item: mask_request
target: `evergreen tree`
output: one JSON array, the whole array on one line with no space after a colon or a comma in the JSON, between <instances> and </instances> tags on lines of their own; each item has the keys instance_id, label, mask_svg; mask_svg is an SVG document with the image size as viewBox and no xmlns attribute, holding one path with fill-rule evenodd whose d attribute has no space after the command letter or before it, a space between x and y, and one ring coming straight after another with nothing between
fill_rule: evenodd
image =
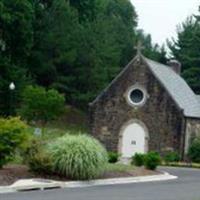
<instances>
[{"instance_id":1,"label":"evergreen tree","mask_svg":"<svg viewBox=\"0 0 200 200\"><path fill-rule=\"evenodd\" d=\"M172 53L172 57L173 57L179 60L182 64L182 74L183 76L192 88L196 93L200 94L200 56L199 58L200 50L200 24L199 17L197 16L195 17L191 17L186 20L178 29L178 38L177 40L173 39L171 40L173 41L168 41L168 45Z\"/></svg>"},{"instance_id":2,"label":"evergreen tree","mask_svg":"<svg viewBox=\"0 0 200 200\"><path fill-rule=\"evenodd\" d=\"M34 13L32 5L28 0L21 1L19 0L0 0L0 114L3 115L15 114L15 107L19 104L21 92L27 80L26 73L26 66L27 60L31 52L33 41L33 30L32 26ZM17 88L11 93L9 89L9 83L14 82Z\"/></svg>"},{"instance_id":3,"label":"evergreen tree","mask_svg":"<svg viewBox=\"0 0 200 200\"><path fill-rule=\"evenodd\" d=\"M62 70L67 71L69 76L71 76L70 68L73 68L74 61L76 57L76 49L79 44L78 44L76 40L79 36L78 28L79 30L78 18L75 11L70 9L69 4L64 0L53 0L47 3L37 2L35 4L36 16L35 14L34 33L34 45L32 49L32 53L30 57L28 67L31 74L38 84L48 87L58 80L62 74ZM66 87L70 86L66 82Z\"/></svg>"},{"instance_id":4,"label":"evergreen tree","mask_svg":"<svg viewBox=\"0 0 200 200\"><path fill-rule=\"evenodd\" d=\"M134 9L128 0L112 0L106 1L98 0L92 1L88 0L80 1L52 0L48 6L43 5L43 11L38 14L39 22L36 19L35 32L35 42L30 60L29 70L34 78L35 76L37 83L44 86L53 87L65 93L67 98L67 101L80 107L85 107L89 101L91 101L111 80L116 74L131 58L133 50L133 41L136 24L136 15Z\"/></svg>"},{"instance_id":5,"label":"evergreen tree","mask_svg":"<svg viewBox=\"0 0 200 200\"><path fill-rule=\"evenodd\" d=\"M22 90L29 80L39 85L49 88L55 88L66 95L67 102L76 106L86 109L87 105L116 75L131 59L134 55L134 46L136 46L138 40L142 40L146 48L144 54L149 57L164 63L165 61L165 49L152 44L150 35L146 35L142 32L136 31L137 25L137 15L134 8L129 0L22 0L0 0L0 101L0 114L9 114L9 102L10 94L8 88L9 82L15 82L16 86L15 97L15 108L20 104Z\"/></svg>"},{"instance_id":6,"label":"evergreen tree","mask_svg":"<svg viewBox=\"0 0 200 200\"><path fill-rule=\"evenodd\" d=\"M22 91L28 80L25 74L26 74L24 69L18 67L10 62L7 58L2 58L1 56L0 61L0 115L6 116L15 114L15 110L18 106L20 102ZM10 91L9 86L11 82L14 82L15 86L15 90L11 90Z\"/></svg>"},{"instance_id":7,"label":"evergreen tree","mask_svg":"<svg viewBox=\"0 0 200 200\"><path fill-rule=\"evenodd\" d=\"M18 66L22 67L26 66L27 57L30 55L32 46L33 44L33 29L32 25L33 21L34 11L31 3L27 0L19 1L21 0L0 0L0 39L1 47L0 56L4 56L8 58L13 63Z\"/></svg>"},{"instance_id":8,"label":"evergreen tree","mask_svg":"<svg viewBox=\"0 0 200 200\"><path fill-rule=\"evenodd\" d=\"M165 64L167 63L167 59L166 54L167 54L164 46L161 46L161 47L157 44L153 44L152 39L150 34L145 34L143 30L139 29L137 32L136 39L137 43L140 42L141 42L144 48L144 50L142 51L145 56L154 60L161 63Z\"/></svg>"}]
</instances>

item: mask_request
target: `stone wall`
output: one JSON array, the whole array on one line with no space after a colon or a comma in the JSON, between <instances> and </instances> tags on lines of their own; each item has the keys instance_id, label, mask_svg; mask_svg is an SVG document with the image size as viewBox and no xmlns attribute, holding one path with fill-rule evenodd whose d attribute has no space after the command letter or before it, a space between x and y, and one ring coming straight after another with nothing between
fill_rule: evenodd
<instances>
[{"instance_id":1,"label":"stone wall","mask_svg":"<svg viewBox=\"0 0 200 200\"><path fill-rule=\"evenodd\" d=\"M120 75L112 83L93 104L90 105L90 122L91 134L100 140L106 147L110 151L118 151L119 145L120 132L124 124L131 120L139 120L144 123L148 130L149 134L149 150L154 150L162 153L170 149L172 149L182 153L184 143L183 142L184 136L183 132L184 128L184 118L182 114L182 110L179 109L168 93L154 76L147 65L140 59L132 61ZM148 92L148 98L145 104L141 107L133 107L128 104L126 100L127 89L136 84L141 86Z\"/></svg>"},{"instance_id":2,"label":"stone wall","mask_svg":"<svg viewBox=\"0 0 200 200\"><path fill-rule=\"evenodd\" d=\"M185 150L185 155L187 154L188 150L189 147L192 140L196 137L200 137L200 119L191 118L187 118L186 121L186 130L185 143L185 147L184 152Z\"/></svg>"}]
</instances>

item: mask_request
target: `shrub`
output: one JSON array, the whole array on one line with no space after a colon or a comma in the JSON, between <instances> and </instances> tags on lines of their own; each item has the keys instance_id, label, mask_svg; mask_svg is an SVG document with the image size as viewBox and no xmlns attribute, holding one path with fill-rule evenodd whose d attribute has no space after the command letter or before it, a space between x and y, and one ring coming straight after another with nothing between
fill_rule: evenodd
<instances>
[{"instance_id":1,"label":"shrub","mask_svg":"<svg viewBox=\"0 0 200 200\"><path fill-rule=\"evenodd\" d=\"M0 168L1 168L13 157L16 150L18 148L22 147L28 138L28 136L27 125L17 117L12 118L4 119L6 118L0 118Z\"/></svg>"},{"instance_id":2,"label":"shrub","mask_svg":"<svg viewBox=\"0 0 200 200\"><path fill-rule=\"evenodd\" d=\"M200 138L195 138L197 139L194 139L189 148L188 155L188 156L191 160L193 162L200 163Z\"/></svg>"},{"instance_id":3,"label":"shrub","mask_svg":"<svg viewBox=\"0 0 200 200\"><path fill-rule=\"evenodd\" d=\"M43 123L45 123L56 118L57 117L63 112L64 108L64 104L65 100L63 95L59 94L56 90L53 89L47 90L44 88L38 86L32 87L34 86L28 86L24 91L23 93L22 106L19 110L19 114L27 120L29 121L36 120L34 121L39 121Z\"/></svg>"},{"instance_id":4,"label":"shrub","mask_svg":"<svg viewBox=\"0 0 200 200\"><path fill-rule=\"evenodd\" d=\"M150 152L148 153L147 153L145 157L144 164L146 168L151 170L155 170L160 163L161 161L160 155L156 152Z\"/></svg>"},{"instance_id":5,"label":"shrub","mask_svg":"<svg viewBox=\"0 0 200 200\"><path fill-rule=\"evenodd\" d=\"M24 153L25 162L28 164L31 171L41 174L50 174L52 171L52 166L51 157L47 151L45 147L45 143L42 142L42 140L34 138L31 143L31 144L26 150Z\"/></svg>"},{"instance_id":6,"label":"shrub","mask_svg":"<svg viewBox=\"0 0 200 200\"><path fill-rule=\"evenodd\" d=\"M107 153L103 146L95 139L85 135L71 135L67 134L49 145L48 150L52 158L53 166L53 171L59 174L59 175L63 175L72 179L77 179L81 180L94 178L100 175L104 170L107 163Z\"/></svg>"},{"instance_id":7,"label":"shrub","mask_svg":"<svg viewBox=\"0 0 200 200\"><path fill-rule=\"evenodd\" d=\"M108 162L110 163L114 163L118 162L120 154L119 154L115 152L108 152Z\"/></svg>"},{"instance_id":8,"label":"shrub","mask_svg":"<svg viewBox=\"0 0 200 200\"><path fill-rule=\"evenodd\" d=\"M166 153L166 155L164 157L164 161L167 162L165 163L176 162L180 161L180 157L178 153L176 152L170 152Z\"/></svg>"},{"instance_id":9,"label":"shrub","mask_svg":"<svg viewBox=\"0 0 200 200\"><path fill-rule=\"evenodd\" d=\"M131 163L132 165L139 166L143 166L144 164L145 154L137 153L132 157Z\"/></svg>"}]
</instances>

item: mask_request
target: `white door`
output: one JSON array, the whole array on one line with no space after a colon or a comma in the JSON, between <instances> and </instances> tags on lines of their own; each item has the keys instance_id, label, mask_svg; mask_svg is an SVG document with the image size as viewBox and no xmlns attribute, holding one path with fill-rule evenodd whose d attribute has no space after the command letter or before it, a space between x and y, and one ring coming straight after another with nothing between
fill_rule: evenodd
<instances>
[{"instance_id":1,"label":"white door","mask_svg":"<svg viewBox=\"0 0 200 200\"><path fill-rule=\"evenodd\" d=\"M131 157L136 153L145 153L145 132L143 128L143 127L136 123L131 123L133 124L128 125L125 129L122 136L122 157L126 158L130 158Z\"/></svg>"}]
</instances>

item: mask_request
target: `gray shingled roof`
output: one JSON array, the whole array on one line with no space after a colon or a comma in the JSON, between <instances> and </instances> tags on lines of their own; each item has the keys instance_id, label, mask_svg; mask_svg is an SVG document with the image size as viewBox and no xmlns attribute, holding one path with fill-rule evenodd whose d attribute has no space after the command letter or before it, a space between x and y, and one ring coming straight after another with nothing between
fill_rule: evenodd
<instances>
[{"instance_id":1,"label":"gray shingled roof","mask_svg":"<svg viewBox=\"0 0 200 200\"><path fill-rule=\"evenodd\" d=\"M196 95L197 99L199 102L200 104L200 95Z\"/></svg>"},{"instance_id":2,"label":"gray shingled roof","mask_svg":"<svg viewBox=\"0 0 200 200\"><path fill-rule=\"evenodd\" d=\"M151 60L146 58L145 57L141 55L137 55L118 75L108 86L108 87L103 90L90 105L94 104L94 103L100 99L103 94L107 91L114 82L118 80L118 79L124 72L129 67L130 63L133 63L135 59L136 59L141 56L141 57L144 61L149 67L152 72L155 76L165 88L179 107L179 108L183 110L185 116L187 117L191 117L200 118L200 95L195 95L191 88L188 85L183 78L172 70L170 66L167 66Z\"/></svg>"},{"instance_id":3,"label":"gray shingled roof","mask_svg":"<svg viewBox=\"0 0 200 200\"><path fill-rule=\"evenodd\" d=\"M152 72L166 89L171 96L179 107L184 110L183 111L185 116L187 117L191 117L200 118L200 99L199 97L199 101L197 97L188 85L183 78L173 71L169 66L163 65L161 64L146 58L142 56L143 60L144 60L151 70Z\"/></svg>"}]
</instances>

